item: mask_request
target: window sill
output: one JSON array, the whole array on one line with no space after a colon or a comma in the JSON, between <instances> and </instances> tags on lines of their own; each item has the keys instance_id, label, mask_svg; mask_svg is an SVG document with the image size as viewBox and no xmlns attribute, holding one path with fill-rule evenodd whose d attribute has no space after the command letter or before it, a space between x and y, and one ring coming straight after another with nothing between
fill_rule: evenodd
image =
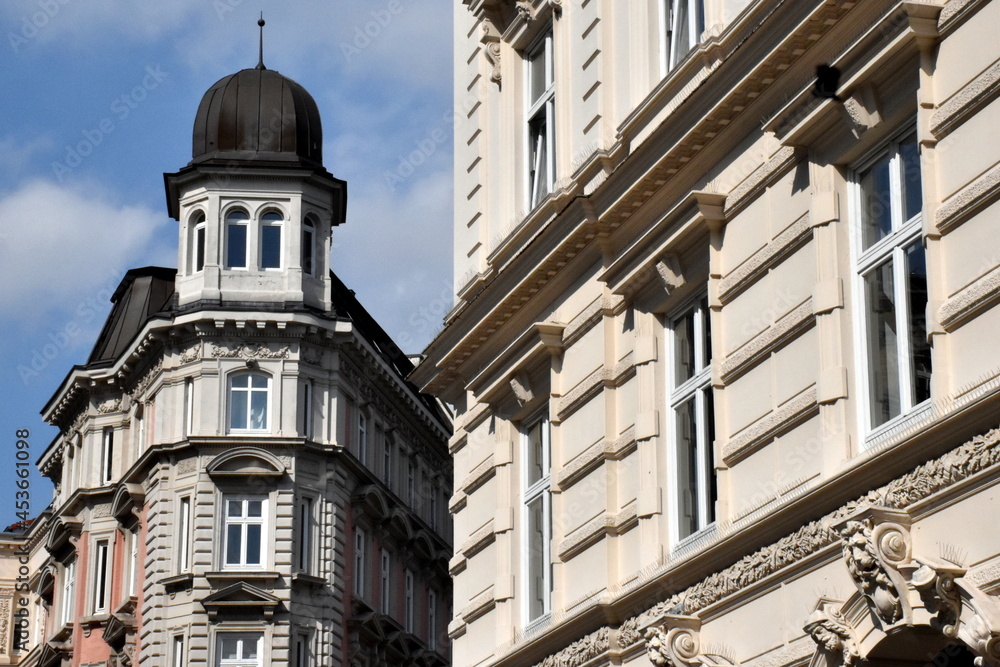
<instances>
[{"instance_id":1,"label":"window sill","mask_svg":"<svg viewBox=\"0 0 1000 667\"><path fill-rule=\"evenodd\" d=\"M161 580L160 582L168 592L174 592L191 589L193 585L193 573L185 573L183 574L175 575Z\"/></svg>"},{"instance_id":2,"label":"window sill","mask_svg":"<svg viewBox=\"0 0 1000 667\"><path fill-rule=\"evenodd\" d=\"M881 425L871 430L865 438L863 451L871 451L879 449L894 441L896 437L910 430L932 416L933 410L933 402L929 399L914 407L908 412L898 415Z\"/></svg>"},{"instance_id":3,"label":"window sill","mask_svg":"<svg viewBox=\"0 0 1000 667\"><path fill-rule=\"evenodd\" d=\"M671 559L677 559L699 550L702 546L711 541L716 537L718 524L714 522L678 541L673 547L670 552Z\"/></svg>"},{"instance_id":4,"label":"window sill","mask_svg":"<svg viewBox=\"0 0 1000 667\"><path fill-rule=\"evenodd\" d=\"M72 635L74 624L71 622L67 622L53 634L48 639L49 642L63 642L69 639Z\"/></svg>"},{"instance_id":5,"label":"window sill","mask_svg":"<svg viewBox=\"0 0 1000 667\"><path fill-rule=\"evenodd\" d=\"M211 581L263 580L272 580L279 579L281 575L278 572L265 570L235 570L215 571L206 573L205 577Z\"/></svg>"},{"instance_id":6,"label":"window sill","mask_svg":"<svg viewBox=\"0 0 1000 667\"><path fill-rule=\"evenodd\" d=\"M325 586L328 582L325 578L302 572L292 573L292 581L319 587Z\"/></svg>"},{"instance_id":7,"label":"window sill","mask_svg":"<svg viewBox=\"0 0 1000 667\"><path fill-rule=\"evenodd\" d=\"M524 636L527 637L531 636L540 632L552 624L552 615L551 611L531 621L525 626L524 632Z\"/></svg>"},{"instance_id":8,"label":"window sill","mask_svg":"<svg viewBox=\"0 0 1000 667\"><path fill-rule=\"evenodd\" d=\"M102 611L102 612L80 618L79 623L83 631L84 637L89 637L94 629L105 626L110 616L107 611Z\"/></svg>"}]
</instances>

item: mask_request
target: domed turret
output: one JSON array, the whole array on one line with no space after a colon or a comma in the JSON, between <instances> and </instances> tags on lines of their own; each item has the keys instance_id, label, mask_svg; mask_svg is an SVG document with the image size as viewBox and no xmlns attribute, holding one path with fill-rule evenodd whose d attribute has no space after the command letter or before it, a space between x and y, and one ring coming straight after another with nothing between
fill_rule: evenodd
<instances>
[{"instance_id":1,"label":"domed turret","mask_svg":"<svg viewBox=\"0 0 1000 667\"><path fill-rule=\"evenodd\" d=\"M245 69L221 79L206 92L199 106L194 125L193 137L192 164L228 163L234 161L251 161L258 163L294 164L309 167L322 167L322 131L319 110L311 95L297 82L260 65L254 69Z\"/></svg>"}]
</instances>

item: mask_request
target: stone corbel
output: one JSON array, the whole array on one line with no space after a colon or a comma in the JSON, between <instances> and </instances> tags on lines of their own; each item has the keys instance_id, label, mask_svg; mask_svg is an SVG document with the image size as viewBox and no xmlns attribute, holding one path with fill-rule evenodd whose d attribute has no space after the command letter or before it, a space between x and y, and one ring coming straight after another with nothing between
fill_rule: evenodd
<instances>
[{"instance_id":1,"label":"stone corbel","mask_svg":"<svg viewBox=\"0 0 1000 667\"><path fill-rule=\"evenodd\" d=\"M875 89L870 83L861 86L850 95L844 102L841 108L845 118L855 138L860 138L863 134L877 125L881 122L880 102Z\"/></svg>"},{"instance_id":2,"label":"stone corbel","mask_svg":"<svg viewBox=\"0 0 1000 667\"><path fill-rule=\"evenodd\" d=\"M501 36L500 32L492 20L488 18L484 18L482 22L482 35L480 40L483 45L485 56L491 67L490 80L500 86L502 77L501 66Z\"/></svg>"},{"instance_id":3,"label":"stone corbel","mask_svg":"<svg viewBox=\"0 0 1000 667\"><path fill-rule=\"evenodd\" d=\"M668 295L672 293L686 283L683 267L679 257L674 253L666 253L656 262L655 269L664 289Z\"/></svg>"},{"instance_id":4,"label":"stone corbel","mask_svg":"<svg viewBox=\"0 0 1000 667\"><path fill-rule=\"evenodd\" d=\"M650 663L659 667L693 667L699 664L701 619L688 616L666 615L660 624L647 628L645 632L646 653Z\"/></svg>"},{"instance_id":5,"label":"stone corbel","mask_svg":"<svg viewBox=\"0 0 1000 667\"><path fill-rule=\"evenodd\" d=\"M557 357L561 356L564 346L563 341L563 332L565 328L564 324L553 322L538 322L533 325L542 343L548 351L553 357Z\"/></svg>"},{"instance_id":6,"label":"stone corbel","mask_svg":"<svg viewBox=\"0 0 1000 667\"><path fill-rule=\"evenodd\" d=\"M531 387L530 379L526 373L522 371L511 378L510 383L511 388L518 402L522 407L532 401L535 395Z\"/></svg>"},{"instance_id":7,"label":"stone corbel","mask_svg":"<svg viewBox=\"0 0 1000 667\"><path fill-rule=\"evenodd\" d=\"M803 628L816 643L818 648L817 656L822 655L826 657L828 665L831 659L840 658L844 667L852 667L860 658L859 648L854 631L847 622L844 616L838 608L841 603L825 598L821 598L815 609L808 619Z\"/></svg>"}]
</instances>

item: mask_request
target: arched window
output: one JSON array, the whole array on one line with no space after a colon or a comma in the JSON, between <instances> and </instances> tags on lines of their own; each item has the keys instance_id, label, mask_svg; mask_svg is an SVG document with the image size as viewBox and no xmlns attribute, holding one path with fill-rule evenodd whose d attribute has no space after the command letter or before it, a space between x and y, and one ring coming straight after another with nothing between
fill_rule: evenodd
<instances>
[{"instance_id":1,"label":"arched window","mask_svg":"<svg viewBox=\"0 0 1000 667\"><path fill-rule=\"evenodd\" d=\"M203 270L205 263L206 233L206 218L204 213L199 211L192 216L190 224L191 232L191 243L190 250L191 252L190 265L192 272L198 272Z\"/></svg>"},{"instance_id":2,"label":"arched window","mask_svg":"<svg viewBox=\"0 0 1000 667\"><path fill-rule=\"evenodd\" d=\"M247 268L247 247L249 220L249 215L241 209L237 209L228 213L226 217L226 268Z\"/></svg>"},{"instance_id":3,"label":"arched window","mask_svg":"<svg viewBox=\"0 0 1000 667\"><path fill-rule=\"evenodd\" d=\"M274 211L267 211L261 218L260 257L260 269L281 269L281 245L282 225L284 218L281 213Z\"/></svg>"},{"instance_id":4,"label":"arched window","mask_svg":"<svg viewBox=\"0 0 1000 667\"><path fill-rule=\"evenodd\" d=\"M232 376L229 385L229 430L234 431L265 431L269 429L270 392L271 380L268 375L261 373L242 373Z\"/></svg>"},{"instance_id":5,"label":"arched window","mask_svg":"<svg viewBox=\"0 0 1000 667\"><path fill-rule=\"evenodd\" d=\"M309 275L315 275L316 261L315 241L316 237L315 231L316 227L314 220L310 217L306 217L304 221L302 234L301 255L301 265L303 273Z\"/></svg>"}]
</instances>

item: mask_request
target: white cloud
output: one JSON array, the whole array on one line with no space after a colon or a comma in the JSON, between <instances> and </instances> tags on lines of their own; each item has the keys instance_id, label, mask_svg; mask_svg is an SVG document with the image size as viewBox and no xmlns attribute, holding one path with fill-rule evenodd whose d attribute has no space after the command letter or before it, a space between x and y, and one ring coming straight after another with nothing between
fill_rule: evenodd
<instances>
[{"instance_id":1,"label":"white cloud","mask_svg":"<svg viewBox=\"0 0 1000 667\"><path fill-rule=\"evenodd\" d=\"M4 156L0 164L0 175L4 176L6 181L21 175L34 158L40 154L53 150L55 145L50 136L40 136L23 143L19 142L13 137L7 137L0 141L0 155Z\"/></svg>"},{"instance_id":2,"label":"white cloud","mask_svg":"<svg viewBox=\"0 0 1000 667\"><path fill-rule=\"evenodd\" d=\"M80 303L111 286L112 290L127 269L138 265L137 260L156 261L170 265L175 264L174 252L155 237L167 220L166 216L147 207L116 204L104 193L60 186L47 181L35 180L24 184L0 199L0 281L5 288L0 293L0 312L9 313L19 318L38 317L47 312L75 310Z\"/></svg>"}]
</instances>

